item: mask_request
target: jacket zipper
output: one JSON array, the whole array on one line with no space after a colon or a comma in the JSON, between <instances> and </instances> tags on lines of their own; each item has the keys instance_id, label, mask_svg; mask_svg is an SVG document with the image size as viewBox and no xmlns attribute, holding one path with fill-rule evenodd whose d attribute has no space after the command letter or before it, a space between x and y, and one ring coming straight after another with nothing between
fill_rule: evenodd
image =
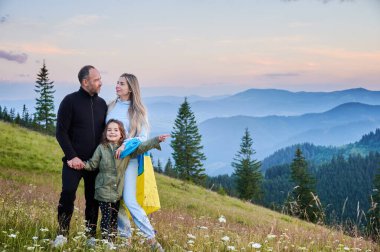
<instances>
[{"instance_id":1,"label":"jacket zipper","mask_svg":"<svg viewBox=\"0 0 380 252\"><path fill-rule=\"evenodd\" d=\"M95 124L94 120L93 101L93 97L91 97L91 110L92 120L92 124L93 140L93 146L96 146L95 131Z\"/></svg>"}]
</instances>

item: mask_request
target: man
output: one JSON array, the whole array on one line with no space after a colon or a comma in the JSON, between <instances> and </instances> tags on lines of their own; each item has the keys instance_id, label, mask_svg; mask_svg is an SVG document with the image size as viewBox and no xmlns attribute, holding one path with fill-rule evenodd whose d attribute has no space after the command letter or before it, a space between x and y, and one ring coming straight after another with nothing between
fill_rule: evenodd
<instances>
[{"instance_id":1,"label":"man","mask_svg":"<svg viewBox=\"0 0 380 252\"><path fill-rule=\"evenodd\" d=\"M102 85L100 73L95 67L88 65L82 68L77 75L81 86L79 90L66 96L62 101L58 110L56 132L56 137L64 153L63 161L62 180L62 191L60 197L58 208L58 219L59 227L58 234L62 242L62 236L67 236L69 231L70 223L74 208L74 203L79 182L83 177L84 181L86 206L85 210L86 230L88 235L94 237L96 232L98 213L98 203L94 198L96 172L71 169L67 163L69 160L73 168L81 168L84 166L83 161L90 159L92 155L99 143L105 124L105 120L107 109L106 102L98 96Z\"/></svg>"}]
</instances>

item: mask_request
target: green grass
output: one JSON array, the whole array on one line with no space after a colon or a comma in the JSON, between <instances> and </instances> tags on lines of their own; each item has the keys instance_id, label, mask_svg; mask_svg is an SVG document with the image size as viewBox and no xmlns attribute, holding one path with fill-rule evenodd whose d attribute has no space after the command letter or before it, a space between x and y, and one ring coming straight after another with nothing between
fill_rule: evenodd
<instances>
[{"instance_id":1,"label":"green grass","mask_svg":"<svg viewBox=\"0 0 380 252\"><path fill-rule=\"evenodd\" d=\"M347 237L340 231L309 223L269 210L265 208L212 192L203 188L158 174L156 176L162 208L161 210L150 215L151 221L158 233L157 237L167 251L242 251L307 251L360 251L353 248L357 248L361 251L379 251L379 246L360 237ZM55 237L57 225L56 211L61 185L60 174L62 153L55 139L8 124L0 122L0 143L2 147L0 154L0 251L53 251L50 242ZM83 188L79 188L69 241L63 248L56 251L90 251L85 245L86 240L83 234L84 205ZM143 239L135 232L131 251L148 251L148 246L140 243ZM99 240L95 251L107 251L107 247ZM128 251L117 242L118 251ZM218 220L222 214L227 219L225 223ZM253 243L260 244L260 249L251 248Z\"/></svg>"}]
</instances>

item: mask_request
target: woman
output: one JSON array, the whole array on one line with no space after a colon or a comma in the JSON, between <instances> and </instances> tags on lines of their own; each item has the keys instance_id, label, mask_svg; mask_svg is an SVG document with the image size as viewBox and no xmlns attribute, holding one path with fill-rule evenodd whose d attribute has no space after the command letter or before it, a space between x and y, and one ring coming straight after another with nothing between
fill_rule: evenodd
<instances>
[{"instance_id":1,"label":"woman","mask_svg":"<svg viewBox=\"0 0 380 252\"><path fill-rule=\"evenodd\" d=\"M108 105L107 120L114 119L121 120L128 131L128 136L137 138L142 141L146 141L148 136L149 124L147 118L147 111L142 103L139 85L137 78L133 74L124 73L120 77L117 83L116 88L117 98ZM136 158L130 160L125 173L125 179L123 193L123 199L129 211L136 226L146 235L148 242L154 250L163 251L162 247L155 238L155 232L144 210L138 203L136 199L136 182L138 174L138 162ZM128 229L130 229L130 223L120 223L123 225L127 226L127 229L123 228L122 229L121 235L130 239L132 234ZM122 145L116 152L116 156L119 157L122 150L124 149L125 145Z\"/></svg>"}]
</instances>

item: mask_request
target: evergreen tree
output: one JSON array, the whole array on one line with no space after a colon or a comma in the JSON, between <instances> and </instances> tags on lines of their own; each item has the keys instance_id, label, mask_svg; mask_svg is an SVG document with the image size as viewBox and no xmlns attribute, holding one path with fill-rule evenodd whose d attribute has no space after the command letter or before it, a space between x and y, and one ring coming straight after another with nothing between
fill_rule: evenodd
<instances>
[{"instance_id":1,"label":"evergreen tree","mask_svg":"<svg viewBox=\"0 0 380 252\"><path fill-rule=\"evenodd\" d=\"M13 108L10 109L9 117L11 122L13 122L16 116L15 113L15 109Z\"/></svg>"},{"instance_id":2,"label":"evergreen tree","mask_svg":"<svg viewBox=\"0 0 380 252\"><path fill-rule=\"evenodd\" d=\"M0 106L0 118L2 121L4 116L3 115L3 111L1 105Z\"/></svg>"},{"instance_id":3,"label":"evergreen tree","mask_svg":"<svg viewBox=\"0 0 380 252\"><path fill-rule=\"evenodd\" d=\"M24 103L21 117L22 121L22 124L25 126L27 126L29 123L30 118L28 110L26 107L26 106Z\"/></svg>"},{"instance_id":4,"label":"evergreen tree","mask_svg":"<svg viewBox=\"0 0 380 252\"><path fill-rule=\"evenodd\" d=\"M35 91L39 96L39 98L36 98L36 119L37 123L41 125L45 130L50 132L54 131L54 123L56 116L54 113L54 97L53 95L55 91L54 88L53 81L49 82L48 71L44 61L43 66L38 74L35 87Z\"/></svg>"},{"instance_id":5,"label":"evergreen tree","mask_svg":"<svg viewBox=\"0 0 380 252\"><path fill-rule=\"evenodd\" d=\"M173 165L170 158L168 158L168 160L165 166L164 170L164 174L170 177L176 178L177 177L176 174L175 169L174 171Z\"/></svg>"},{"instance_id":6,"label":"evergreen tree","mask_svg":"<svg viewBox=\"0 0 380 252\"><path fill-rule=\"evenodd\" d=\"M162 166L160 159L158 159L157 162L156 171L159 173L163 173Z\"/></svg>"},{"instance_id":7,"label":"evergreen tree","mask_svg":"<svg viewBox=\"0 0 380 252\"><path fill-rule=\"evenodd\" d=\"M372 201L371 207L368 212L368 224L367 226L369 234L374 240L379 241L380 241L380 169L378 169L377 173L375 176L373 183L373 192L371 196L371 203Z\"/></svg>"},{"instance_id":8,"label":"evergreen tree","mask_svg":"<svg viewBox=\"0 0 380 252\"><path fill-rule=\"evenodd\" d=\"M315 222L320 221L323 215L321 211L320 203L317 196L315 188L316 181L314 177L308 172L308 166L306 161L302 154L301 150L297 148L293 161L291 164L291 179L296 185L289 200L287 204L288 210L292 214L298 217L315 223Z\"/></svg>"},{"instance_id":9,"label":"evergreen tree","mask_svg":"<svg viewBox=\"0 0 380 252\"><path fill-rule=\"evenodd\" d=\"M240 150L235 156L234 160L231 165L235 168L234 173L235 178L236 176L236 185L238 194L240 198L251 201L259 200L261 197L261 189L262 175L260 169L261 163L252 157L256 153L252 147L253 141L247 128L246 127L240 146Z\"/></svg>"},{"instance_id":10,"label":"evergreen tree","mask_svg":"<svg viewBox=\"0 0 380 252\"><path fill-rule=\"evenodd\" d=\"M203 183L206 176L204 173L205 169L203 167L202 161L206 159L205 155L200 151L204 148L201 144L201 136L197 128L195 117L186 98L179 108L177 117L174 124L173 130L171 135L173 139L171 142L171 146L173 150L172 156L175 162L175 169L178 175L181 179L194 182L199 184Z\"/></svg>"}]
</instances>

